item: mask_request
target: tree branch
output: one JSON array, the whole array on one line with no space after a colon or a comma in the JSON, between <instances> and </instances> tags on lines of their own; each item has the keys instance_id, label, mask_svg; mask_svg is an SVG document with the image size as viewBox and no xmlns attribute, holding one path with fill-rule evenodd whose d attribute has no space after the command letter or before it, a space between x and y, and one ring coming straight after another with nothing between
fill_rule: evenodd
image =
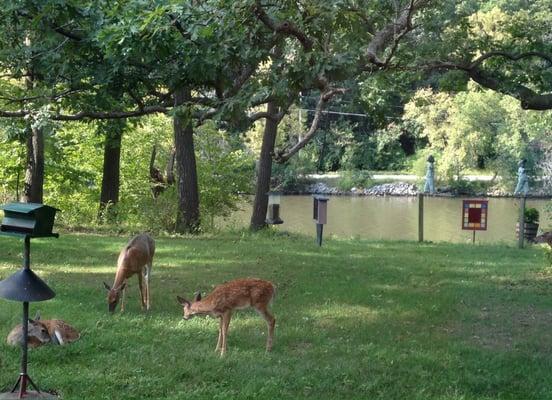
<instances>
[{"instance_id":1,"label":"tree branch","mask_svg":"<svg viewBox=\"0 0 552 400\"><path fill-rule=\"evenodd\" d=\"M52 26L52 29L59 34L69 39L76 41L82 41L83 39L81 36L73 32L69 31L62 27L58 27Z\"/></svg>"},{"instance_id":2,"label":"tree branch","mask_svg":"<svg viewBox=\"0 0 552 400\"><path fill-rule=\"evenodd\" d=\"M256 0L253 11L259 20L269 29L276 33L281 33L290 36L294 36L301 44L305 51L310 52L313 47L313 42L306 34L290 21L286 21L278 23L271 18L262 7L261 0Z\"/></svg>"},{"instance_id":3,"label":"tree branch","mask_svg":"<svg viewBox=\"0 0 552 400\"><path fill-rule=\"evenodd\" d=\"M52 101L66 96L72 94L81 92L86 89L69 89L62 92L48 96L46 95L26 97L19 98L15 98L0 96L0 100L4 100L8 103L22 103L35 100L42 99L50 100Z\"/></svg>"},{"instance_id":4,"label":"tree branch","mask_svg":"<svg viewBox=\"0 0 552 400\"><path fill-rule=\"evenodd\" d=\"M467 71L470 78L482 86L504 94L509 95L519 100L522 108L524 109L541 110L547 110L552 109L552 93L544 94L540 95L533 90L521 84L510 82L505 86L503 81L490 76L477 68L474 68Z\"/></svg>"},{"instance_id":5,"label":"tree branch","mask_svg":"<svg viewBox=\"0 0 552 400\"><path fill-rule=\"evenodd\" d=\"M508 53L503 51L494 51L483 54L472 62L468 68L472 69L480 66L484 61L493 57L501 57L506 58L513 61L518 61L525 58L530 58L534 57L543 59L547 61L552 67L552 55L547 54L540 52L535 51L523 53L517 55Z\"/></svg>"},{"instance_id":6,"label":"tree branch","mask_svg":"<svg viewBox=\"0 0 552 400\"><path fill-rule=\"evenodd\" d=\"M190 36L185 30L178 19L174 14L169 13L168 16L171 22L171 25L173 25L181 35L183 38L189 40Z\"/></svg>"},{"instance_id":7,"label":"tree branch","mask_svg":"<svg viewBox=\"0 0 552 400\"><path fill-rule=\"evenodd\" d=\"M431 0L410 0L408 7L401 10L394 21L386 25L374 34L374 36L368 45L365 54L368 64L372 64L379 68L387 68L391 59L394 55L400 40L409 32L413 29L412 22L412 18L415 12L426 5ZM390 53L385 60L381 59L379 55L391 44L392 46ZM364 69L371 69L371 67L364 67Z\"/></svg>"},{"instance_id":8,"label":"tree branch","mask_svg":"<svg viewBox=\"0 0 552 400\"><path fill-rule=\"evenodd\" d=\"M166 107L160 106L146 106L144 108L132 111L120 111L104 112L84 111L74 114L55 114L50 116L50 120L65 121L72 121L97 119L101 120L106 119L119 119L146 115L158 113L166 113L169 111ZM0 111L0 118L22 118L33 113L32 111L26 110L20 110L18 111Z\"/></svg>"},{"instance_id":9,"label":"tree branch","mask_svg":"<svg viewBox=\"0 0 552 400\"><path fill-rule=\"evenodd\" d=\"M542 110L547 110L552 109L552 93L539 94L534 90L522 84L512 81L506 82L500 77L493 76L481 69L481 65L484 61L494 57L502 57L514 61L518 61L527 58L535 57L543 59L547 61L552 65L552 56L541 52L529 52L518 54L512 54L501 51L492 51L482 55L469 64L465 64L445 61L434 61L417 67L417 68L434 69L460 70L465 72L471 79L482 86L500 93L511 96L519 100L523 109Z\"/></svg>"},{"instance_id":10,"label":"tree branch","mask_svg":"<svg viewBox=\"0 0 552 400\"><path fill-rule=\"evenodd\" d=\"M301 149L316 135L321 116L326 105L335 95L344 93L346 90L342 88L334 88L321 93L317 104L315 114L309 130L303 137L303 139L288 149L284 149L275 151L274 158L275 162L280 163L284 163L287 161L296 153Z\"/></svg>"}]
</instances>

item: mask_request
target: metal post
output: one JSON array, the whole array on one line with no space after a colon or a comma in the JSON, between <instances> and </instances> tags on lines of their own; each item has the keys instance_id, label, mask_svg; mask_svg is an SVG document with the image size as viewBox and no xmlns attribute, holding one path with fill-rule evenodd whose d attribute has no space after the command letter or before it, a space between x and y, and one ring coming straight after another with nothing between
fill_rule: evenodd
<instances>
[{"instance_id":1,"label":"metal post","mask_svg":"<svg viewBox=\"0 0 552 400\"><path fill-rule=\"evenodd\" d=\"M29 302L23 302L23 316L22 320L23 340L21 345L22 351L20 375L16 383L11 392L14 393L18 385L19 387L19 394L18 398L21 399L28 395L27 388L29 384L35 389L37 393L41 393L28 374L28 331L29 309ZM24 245L23 269L30 269L30 237L25 235Z\"/></svg>"},{"instance_id":2,"label":"metal post","mask_svg":"<svg viewBox=\"0 0 552 400\"><path fill-rule=\"evenodd\" d=\"M316 224L317 236L317 243L320 247L322 244L323 226L323 224L318 223Z\"/></svg>"},{"instance_id":3,"label":"metal post","mask_svg":"<svg viewBox=\"0 0 552 400\"><path fill-rule=\"evenodd\" d=\"M23 302L23 320L22 318L23 336L22 351L21 368L20 377L21 375L20 392L20 399L26 394L27 385L27 381L28 347L28 329L29 307L29 302ZM23 268L30 269L30 237L25 235L24 244L24 251Z\"/></svg>"},{"instance_id":4,"label":"metal post","mask_svg":"<svg viewBox=\"0 0 552 400\"><path fill-rule=\"evenodd\" d=\"M424 197L423 193L418 193L418 241L423 243L424 239L423 233L424 229L423 225L424 219Z\"/></svg>"},{"instance_id":5,"label":"metal post","mask_svg":"<svg viewBox=\"0 0 552 400\"><path fill-rule=\"evenodd\" d=\"M473 245L475 242L475 236L476 232L477 231L473 230L472 243Z\"/></svg>"},{"instance_id":6,"label":"metal post","mask_svg":"<svg viewBox=\"0 0 552 400\"><path fill-rule=\"evenodd\" d=\"M29 307L29 302L23 302L23 318L22 322L23 332L22 353L20 377L21 379L20 383L19 398L23 398L27 393L27 378L28 376L27 371L28 349L28 329Z\"/></svg>"},{"instance_id":7,"label":"metal post","mask_svg":"<svg viewBox=\"0 0 552 400\"><path fill-rule=\"evenodd\" d=\"M526 198L527 197L524 196L520 197L520 206L519 225L519 229L518 246L520 249L524 247L524 241L525 221L524 223L525 217L525 208Z\"/></svg>"}]
</instances>

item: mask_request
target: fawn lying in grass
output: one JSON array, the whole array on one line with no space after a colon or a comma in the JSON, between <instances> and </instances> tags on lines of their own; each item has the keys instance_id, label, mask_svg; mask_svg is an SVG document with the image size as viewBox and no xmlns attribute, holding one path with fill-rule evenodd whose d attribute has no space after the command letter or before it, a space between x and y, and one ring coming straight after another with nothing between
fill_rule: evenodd
<instances>
[{"instance_id":1,"label":"fawn lying in grass","mask_svg":"<svg viewBox=\"0 0 552 400\"><path fill-rule=\"evenodd\" d=\"M242 309L252 307L266 320L268 328L268 334L266 346L266 351L270 351L272 347L275 319L268 310L268 306L274 297L275 291L274 285L269 281L257 279L238 279L220 285L215 288L212 293L202 300L200 292L196 293L194 301L191 302L177 295L177 300L183 307L183 318L187 320L196 315L209 315L220 319L219 331L217 345L215 351L220 351L221 356L225 354L227 349L227 333L231 318L234 310Z\"/></svg>"},{"instance_id":2,"label":"fawn lying in grass","mask_svg":"<svg viewBox=\"0 0 552 400\"><path fill-rule=\"evenodd\" d=\"M40 320L40 316L38 313L35 319L29 319L28 324L28 345L31 347L37 347L46 344L51 343L60 345L64 345L79 339L80 335L77 330L62 320L55 319L51 320ZM8 345L17 346L23 342L23 332L22 325L20 324L12 329L7 338Z\"/></svg>"}]
</instances>

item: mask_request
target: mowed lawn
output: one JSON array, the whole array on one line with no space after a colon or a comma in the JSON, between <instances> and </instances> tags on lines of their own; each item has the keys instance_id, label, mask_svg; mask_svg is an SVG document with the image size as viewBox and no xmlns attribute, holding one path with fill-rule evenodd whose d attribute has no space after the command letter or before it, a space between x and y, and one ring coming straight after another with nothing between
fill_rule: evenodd
<instances>
[{"instance_id":1,"label":"mowed lawn","mask_svg":"<svg viewBox=\"0 0 552 400\"><path fill-rule=\"evenodd\" d=\"M152 310L148 313L140 311L136 278L130 280L126 311L109 316L102 281L113 282L117 254L129 237L66 234L57 239L33 239L31 249L31 266L58 294L53 300L31 304L31 316L39 310L44 318L62 318L82 332L81 340L68 346L46 346L29 351L29 374L41 388L60 394L64 399L479 399L552 399L552 271L539 247L519 251L516 247L326 239L322 248L316 246L312 237L270 233L258 234L241 233L199 237L158 238L152 278ZM190 297L196 289L208 294L215 284L239 277L257 277L271 280L279 287L272 309L277 320L273 353L265 354L266 324L254 311L239 311L230 324L227 354L223 359L215 353L218 321L204 317L183 321L176 295ZM20 349L7 346L4 340L11 328L21 320L22 304L1 299L0 304L0 392L11 388L18 376ZM0 278L6 278L21 266L22 241L1 237Z\"/></svg>"}]
</instances>

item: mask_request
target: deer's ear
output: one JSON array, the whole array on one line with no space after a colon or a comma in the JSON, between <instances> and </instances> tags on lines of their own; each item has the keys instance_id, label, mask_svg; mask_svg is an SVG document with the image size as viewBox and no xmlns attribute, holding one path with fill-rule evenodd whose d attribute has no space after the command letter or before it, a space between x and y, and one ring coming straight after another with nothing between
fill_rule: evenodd
<instances>
[{"instance_id":1,"label":"deer's ear","mask_svg":"<svg viewBox=\"0 0 552 400\"><path fill-rule=\"evenodd\" d=\"M103 282L103 284L106 290L109 291L111 290L111 288L107 283Z\"/></svg>"},{"instance_id":2,"label":"deer's ear","mask_svg":"<svg viewBox=\"0 0 552 400\"><path fill-rule=\"evenodd\" d=\"M177 300L179 304L183 306L188 305L189 307L190 303L190 302L183 298L179 296L177 296Z\"/></svg>"},{"instance_id":3,"label":"deer's ear","mask_svg":"<svg viewBox=\"0 0 552 400\"><path fill-rule=\"evenodd\" d=\"M194 301L196 301L196 302L201 300L202 296L201 297L201 293L202 292L198 291L194 294Z\"/></svg>"},{"instance_id":4,"label":"deer's ear","mask_svg":"<svg viewBox=\"0 0 552 400\"><path fill-rule=\"evenodd\" d=\"M37 310L37 312L34 318L35 321L39 321L41 317L39 312Z\"/></svg>"}]
</instances>

